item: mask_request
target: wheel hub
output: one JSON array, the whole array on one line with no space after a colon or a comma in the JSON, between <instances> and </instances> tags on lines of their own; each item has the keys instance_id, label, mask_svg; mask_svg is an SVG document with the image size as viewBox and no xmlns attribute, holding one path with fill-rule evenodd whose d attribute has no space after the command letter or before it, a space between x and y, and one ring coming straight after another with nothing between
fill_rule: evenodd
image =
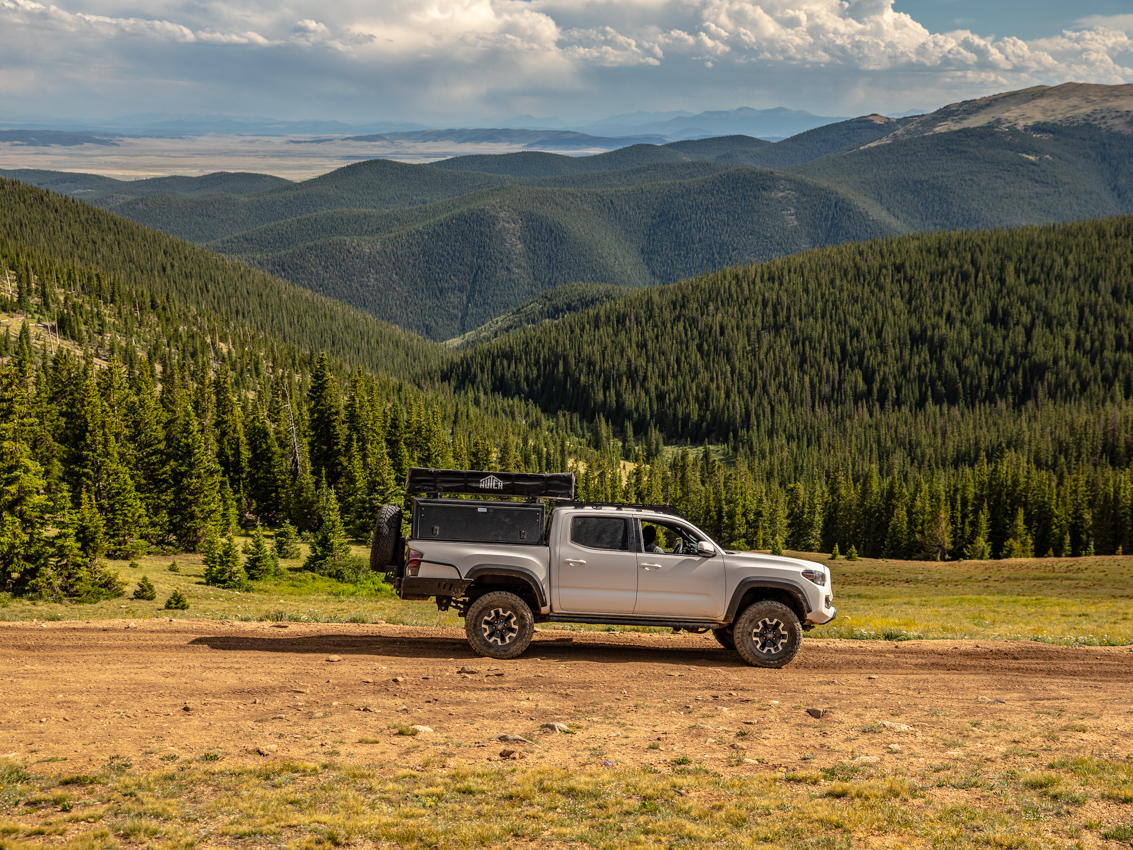
<instances>
[{"instance_id":1,"label":"wheel hub","mask_svg":"<svg viewBox=\"0 0 1133 850\"><path fill-rule=\"evenodd\" d=\"M486 641L497 646L503 646L511 642L519 633L519 625L514 612L501 608L495 608L486 614L481 621L481 628Z\"/></svg>"},{"instance_id":2,"label":"wheel hub","mask_svg":"<svg viewBox=\"0 0 1133 850\"><path fill-rule=\"evenodd\" d=\"M753 641L756 649L763 654L773 654L781 650L788 640L788 632L784 623L776 618L764 618L757 623L753 630Z\"/></svg>"}]
</instances>

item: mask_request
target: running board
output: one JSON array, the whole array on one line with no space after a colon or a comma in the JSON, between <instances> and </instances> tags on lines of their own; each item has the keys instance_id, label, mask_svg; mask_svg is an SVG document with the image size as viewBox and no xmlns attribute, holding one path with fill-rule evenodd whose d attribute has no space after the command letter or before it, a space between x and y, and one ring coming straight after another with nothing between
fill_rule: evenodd
<instances>
[{"instance_id":1,"label":"running board","mask_svg":"<svg viewBox=\"0 0 1133 850\"><path fill-rule=\"evenodd\" d=\"M709 629L726 627L727 624L716 621L707 620L688 620L608 616L569 615L553 614L539 620L542 622L549 622L606 625L655 627L677 629Z\"/></svg>"}]
</instances>

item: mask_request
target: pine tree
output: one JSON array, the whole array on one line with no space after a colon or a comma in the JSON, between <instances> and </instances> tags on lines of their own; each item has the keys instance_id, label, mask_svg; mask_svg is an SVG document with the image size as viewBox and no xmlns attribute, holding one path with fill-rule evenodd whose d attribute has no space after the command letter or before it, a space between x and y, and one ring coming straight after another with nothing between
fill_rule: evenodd
<instances>
[{"instance_id":1,"label":"pine tree","mask_svg":"<svg viewBox=\"0 0 1133 850\"><path fill-rule=\"evenodd\" d=\"M328 489L323 512L323 521L312 542L310 553L304 563L304 569L316 572L326 572L334 568L335 563L350 555L350 547L342 522L337 501L333 489Z\"/></svg>"},{"instance_id":2,"label":"pine tree","mask_svg":"<svg viewBox=\"0 0 1133 850\"><path fill-rule=\"evenodd\" d=\"M80 507L76 529L76 539L79 546L89 559L94 560L105 554L106 548L105 526L102 517L88 491L84 489L81 496Z\"/></svg>"},{"instance_id":3,"label":"pine tree","mask_svg":"<svg viewBox=\"0 0 1133 850\"><path fill-rule=\"evenodd\" d=\"M796 551L805 551L806 543L810 532L808 512L808 504L806 494L801 483L796 482L788 488L786 509L788 533L787 538L787 546Z\"/></svg>"},{"instance_id":4,"label":"pine tree","mask_svg":"<svg viewBox=\"0 0 1133 850\"><path fill-rule=\"evenodd\" d=\"M1010 530L1008 538L1004 545L1001 557L1006 558L1031 558L1034 554L1032 537L1026 525L1023 508L1019 508Z\"/></svg>"},{"instance_id":5,"label":"pine tree","mask_svg":"<svg viewBox=\"0 0 1133 850\"><path fill-rule=\"evenodd\" d=\"M128 435L127 440L132 448L130 474L150 522L150 530L156 539L165 534L165 503L162 478L166 458L164 424L164 412L155 394L149 361L142 357L131 381L131 393L126 402L124 416Z\"/></svg>"},{"instance_id":6,"label":"pine tree","mask_svg":"<svg viewBox=\"0 0 1133 850\"><path fill-rule=\"evenodd\" d=\"M186 551L198 551L210 529L218 526L221 520L220 487L220 470L213 457L207 450L192 406L185 406L177 412L171 423L167 445L169 453L165 473L167 499L168 532L177 546Z\"/></svg>"},{"instance_id":7,"label":"pine tree","mask_svg":"<svg viewBox=\"0 0 1133 850\"><path fill-rule=\"evenodd\" d=\"M274 535L274 546L275 554L281 559L294 559L300 557L301 553L298 533L295 527L288 522L284 522Z\"/></svg>"},{"instance_id":8,"label":"pine tree","mask_svg":"<svg viewBox=\"0 0 1133 850\"><path fill-rule=\"evenodd\" d=\"M34 460L27 446L17 439L12 439L14 429L9 424L0 431L0 514L4 521L0 525L0 580L5 591L46 596L59 596L59 584L56 580L48 531L52 521L50 501L42 493L44 485L41 467ZM13 377L15 370L7 369L4 377Z\"/></svg>"},{"instance_id":9,"label":"pine tree","mask_svg":"<svg viewBox=\"0 0 1133 850\"><path fill-rule=\"evenodd\" d=\"M186 610L190 607L188 601L180 589L176 589L166 601L164 607L167 610Z\"/></svg>"},{"instance_id":10,"label":"pine tree","mask_svg":"<svg viewBox=\"0 0 1133 850\"><path fill-rule=\"evenodd\" d=\"M247 424L247 451L250 458L247 473L247 494L250 498L256 515L262 520L277 520L282 517L283 498L291 482L284 453L281 449L265 410L256 405L250 415L244 418Z\"/></svg>"},{"instance_id":11,"label":"pine tree","mask_svg":"<svg viewBox=\"0 0 1133 850\"><path fill-rule=\"evenodd\" d=\"M329 359L324 352L319 357L311 377L311 383L308 395L308 406L310 441L310 457L314 476L324 475L331 484L337 483L341 475L345 456L345 444L340 397L336 380L330 368Z\"/></svg>"},{"instance_id":12,"label":"pine tree","mask_svg":"<svg viewBox=\"0 0 1133 850\"><path fill-rule=\"evenodd\" d=\"M107 552L114 557L132 557L147 551L148 545L145 540L148 523L144 507L126 467L119 461L114 446L109 444L105 467L105 498L102 506L105 517Z\"/></svg>"},{"instance_id":13,"label":"pine tree","mask_svg":"<svg viewBox=\"0 0 1133 850\"><path fill-rule=\"evenodd\" d=\"M240 515L236 497L227 479L222 478L219 505L218 526L224 533L235 534L240 526Z\"/></svg>"},{"instance_id":14,"label":"pine tree","mask_svg":"<svg viewBox=\"0 0 1133 850\"><path fill-rule=\"evenodd\" d=\"M231 534L222 539L211 533L205 542L204 563L205 568L204 577L205 584L234 590L245 591L250 589L248 577L241 564L239 549Z\"/></svg>"},{"instance_id":15,"label":"pine tree","mask_svg":"<svg viewBox=\"0 0 1133 850\"><path fill-rule=\"evenodd\" d=\"M214 382L215 402L216 455L218 463L233 492L237 494L243 494L247 478L249 449L245 434L241 411L233 390L232 371L225 365L221 369Z\"/></svg>"},{"instance_id":16,"label":"pine tree","mask_svg":"<svg viewBox=\"0 0 1133 850\"><path fill-rule=\"evenodd\" d=\"M946 558L951 548L951 525L947 505L939 504L932 508L927 520L924 524L923 529L917 537L921 557L937 560Z\"/></svg>"},{"instance_id":17,"label":"pine tree","mask_svg":"<svg viewBox=\"0 0 1133 850\"><path fill-rule=\"evenodd\" d=\"M984 502L977 516L973 531L973 540L964 550L965 557L972 560L986 560L991 558L991 547L988 541L989 531L989 514L987 503Z\"/></svg>"},{"instance_id":18,"label":"pine tree","mask_svg":"<svg viewBox=\"0 0 1133 850\"><path fill-rule=\"evenodd\" d=\"M254 529L250 543L244 545L245 558L244 569L249 579L254 580L261 580L272 577L280 571L278 558L274 552L270 550L267 544L261 527L257 525Z\"/></svg>"},{"instance_id":19,"label":"pine tree","mask_svg":"<svg viewBox=\"0 0 1133 850\"><path fill-rule=\"evenodd\" d=\"M156 590L153 584L144 574L139 581L133 593L133 598L137 600L152 601L156 599Z\"/></svg>"}]
</instances>

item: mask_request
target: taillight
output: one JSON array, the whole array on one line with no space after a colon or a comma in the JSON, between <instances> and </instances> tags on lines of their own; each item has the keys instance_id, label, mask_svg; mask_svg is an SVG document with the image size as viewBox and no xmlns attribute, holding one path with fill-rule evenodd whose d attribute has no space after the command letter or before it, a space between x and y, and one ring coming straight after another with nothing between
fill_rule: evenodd
<instances>
[{"instance_id":1,"label":"taillight","mask_svg":"<svg viewBox=\"0 0 1133 850\"><path fill-rule=\"evenodd\" d=\"M407 554L406 575L411 576L418 576L423 553L410 547Z\"/></svg>"}]
</instances>

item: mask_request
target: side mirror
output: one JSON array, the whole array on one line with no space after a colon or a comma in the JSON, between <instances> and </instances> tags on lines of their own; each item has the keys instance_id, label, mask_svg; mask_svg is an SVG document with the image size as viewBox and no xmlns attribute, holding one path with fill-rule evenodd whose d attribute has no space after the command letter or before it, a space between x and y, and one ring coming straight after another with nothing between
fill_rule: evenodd
<instances>
[{"instance_id":1,"label":"side mirror","mask_svg":"<svg viewBox=\"0 0 1133 850\"><path fill-rule=\"evenodd\" d=\"M712 543L705 541L699 541L696 550L699 557L712 557L717 553Z\"/></svg>"}]
</instances>

